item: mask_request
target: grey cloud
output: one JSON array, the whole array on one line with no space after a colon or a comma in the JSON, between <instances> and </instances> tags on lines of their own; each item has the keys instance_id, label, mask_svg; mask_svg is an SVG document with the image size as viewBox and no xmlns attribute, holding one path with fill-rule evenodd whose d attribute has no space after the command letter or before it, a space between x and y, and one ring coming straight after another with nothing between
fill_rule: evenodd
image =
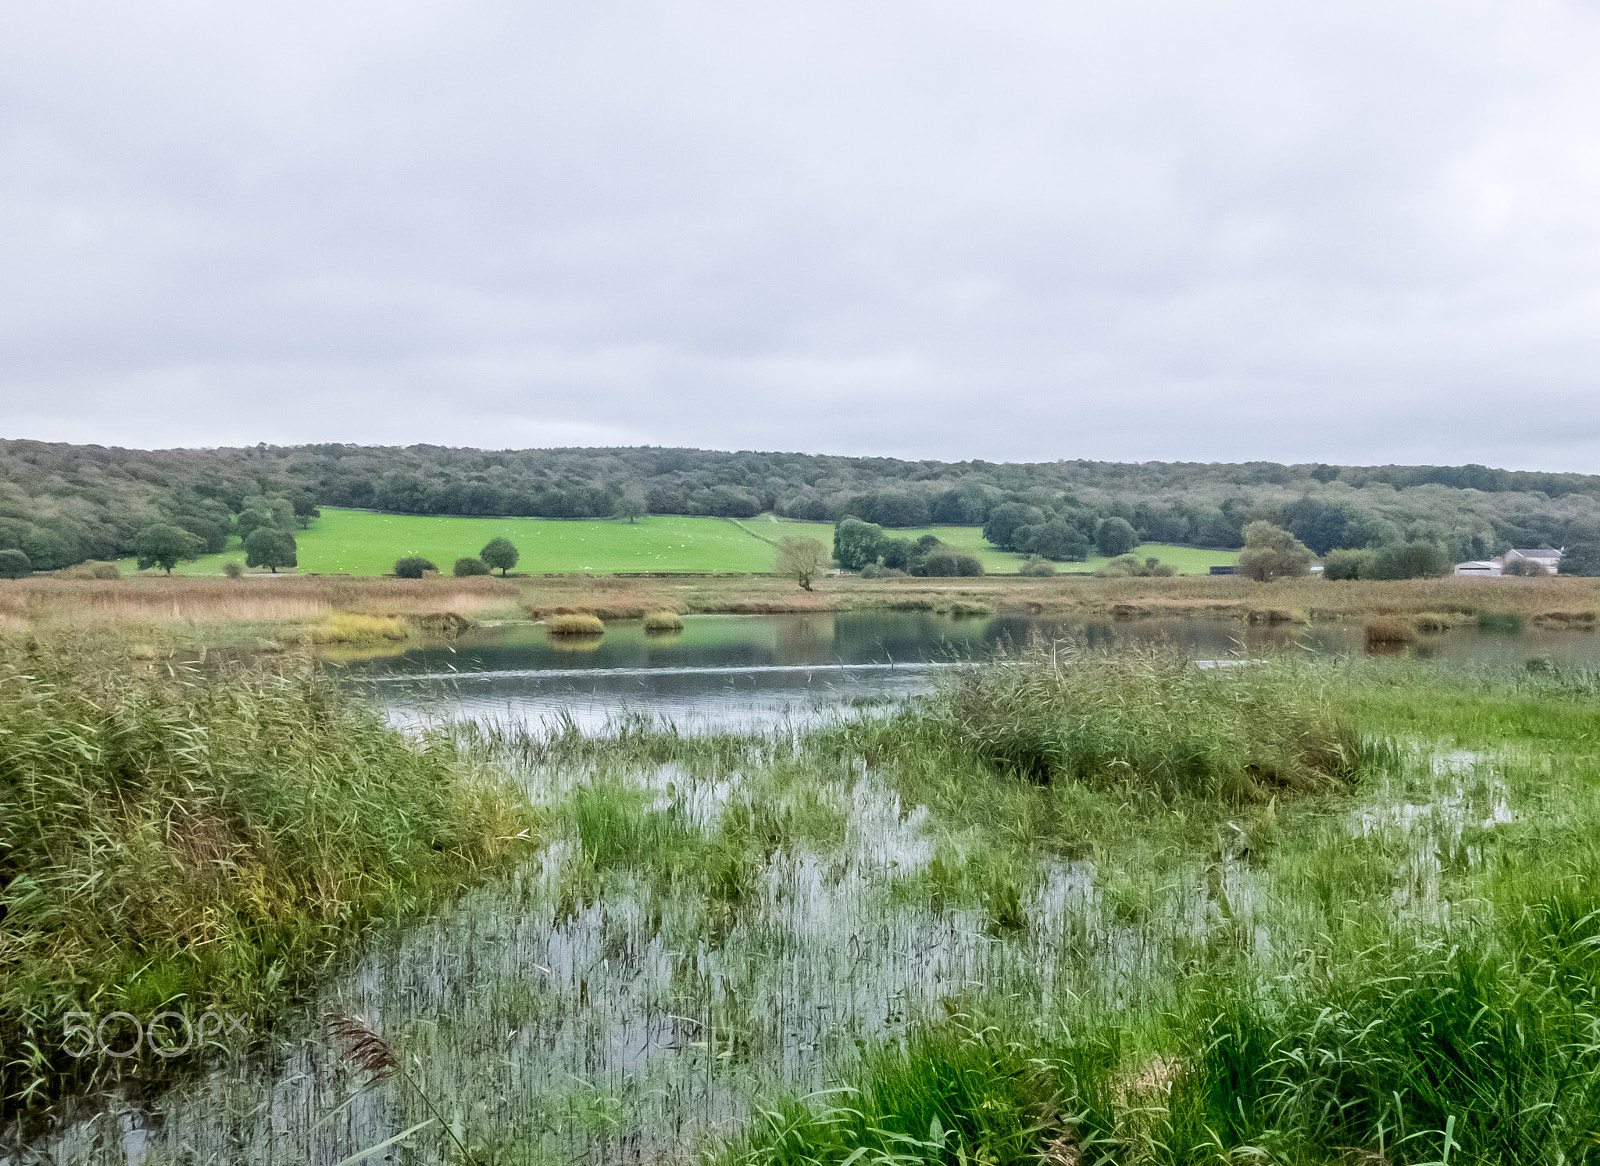
<instances>
[{"instance_id":1,"label":"grey cloud","mask_svg":"<svg viewBox=\"0 0 1600 1166\"><path fill-rule=\"evenodd\" d=\"M13 8L0 32L0 403L7 435L147 445L343 440L508 445L655 443L1002 459L1070 457L1464 462L1600 472L1600 75L1600 15L1583 4L1132 4L605 5L286 4L247 14L187 3Z\"/></svg>"}]
</instances>

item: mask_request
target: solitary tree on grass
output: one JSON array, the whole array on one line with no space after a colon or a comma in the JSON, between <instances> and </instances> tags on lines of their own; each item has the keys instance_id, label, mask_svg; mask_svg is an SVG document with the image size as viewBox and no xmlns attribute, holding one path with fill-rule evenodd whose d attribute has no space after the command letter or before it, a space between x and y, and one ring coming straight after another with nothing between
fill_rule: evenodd
<instances>
[{"instance_id":1,"label":"solitary tree on grass","mask_svg":"<svg viewBox=\"0 0 1600 1166\"><path fill-rule=\"evenodd\" d=\"M480 552L479 558L492 569L498 567L503 577L510 568L515 566L519 559L519 551L507 538L497 537L484 546Z\"/></svg>"},{"instance_id":2,"label":"solitary tree on grass","mask_svg":"<svg viewBox=\"0 0 1600 1166\"><path fill-rule=\"evenodd\" d=\"M180 528L169 524L159 523L143 528L137 539L138 568L142 570L154 566L161 566L169 576L177 562L192 560L198 556L203 548L202 540Z\"/></svg>"},{"instance_id":3,"label":"solitary tree on grass","mask_svg":"<svg viewBox=\"0 0 1600 1166\"><path fill-rule=\"evenodd\" d=\"M32 564L28 557L23 551L16 549L5 549L0 551L0 578L15 579L24 578L32 573Z\"/></svg>"},{"instance_id":4,"label":"solitary tree on grass","mask_svg":"<svg viewBox=\"0 0 1600 1166\"><path fill-rule=\"evenodd\" d=\"M613 516L618 520L624 520L631 524L647 514L647 506L644 498L635 491L629 491L624 494L617 505Z\"/></svg>"},{"instance_id":5,"label":"solitary tree on grass","mask_svg":"<svg viewBox=\"0 0 1600 1166\"><path fill-rule=\"evenodd\" d=\"M801 588L808 591L812 590L812 581L825 567L829 558L827 549L818 539L782 537L777 544L776 572L782 575L795 578Z\"/></svg>"},{"instance_id":6,"label":"solitary tree on grass","mask_svg":"<svg viewBox=\"0 0 1600 1166\"><path fill-rule=\"evenodd\" d=\"M252 532L244 543L247 567L268 567L274 575L281 568L293 568L297 566L297 545L293 534L286 530L261 527Z\"/></svg>"}]
</instances>

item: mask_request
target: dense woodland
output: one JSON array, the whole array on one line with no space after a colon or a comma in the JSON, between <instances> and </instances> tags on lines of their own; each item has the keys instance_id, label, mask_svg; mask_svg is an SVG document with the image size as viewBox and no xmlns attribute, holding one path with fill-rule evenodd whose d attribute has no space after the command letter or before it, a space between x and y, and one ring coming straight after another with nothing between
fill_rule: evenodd
<instances>
[{"instance_id":1,"label":"dense woodland","mask_svg":"<svg viewBox=\"0 0 1600 1166\"><path fill-rule=\"evenodd\" d=\"M338 445L147 451L0 439L0 549L16 548L43 570L134 553L138 532L156 522L178 525L217 550L235 530L234 518L254 498L285 499L304 517L320 504L422 514L604 517L639 509L654 513L746 517L767 511L799 519L833 521L852 515L885 527L984 525L998 546L1048 554L1043 542L1076 547L1109 518L1123 518L1143 541L1237 548L1244 524L1261 517L1286 526L1315 551L1427 541L1454 559L1491 555L1507 548L1600 544L1600 476L1503 471L1474 465L1443 467L1098 462L1079 460L1038 463L943 462L798 454L641 448L486 451L418 445L403 448Z\"/></svg>"}]
</instances>

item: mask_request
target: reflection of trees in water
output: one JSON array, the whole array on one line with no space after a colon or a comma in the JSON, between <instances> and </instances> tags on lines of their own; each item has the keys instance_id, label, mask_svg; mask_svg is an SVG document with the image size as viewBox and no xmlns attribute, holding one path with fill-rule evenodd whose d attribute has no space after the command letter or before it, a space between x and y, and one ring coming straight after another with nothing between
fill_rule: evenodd
<instances>
[{"instance_id":1,"label":"reflection of trees in water","mask_svg":"<svg viewBox=\"0 0 1600 1166\"><path fill-rule=\"evenodd\" d=\"M776 628L775 645L780 661L807 662L832 660L836 637L836 616L832 613L820 613L813 615L799 615L783 617Z\"/></svg>"}]
</instances>

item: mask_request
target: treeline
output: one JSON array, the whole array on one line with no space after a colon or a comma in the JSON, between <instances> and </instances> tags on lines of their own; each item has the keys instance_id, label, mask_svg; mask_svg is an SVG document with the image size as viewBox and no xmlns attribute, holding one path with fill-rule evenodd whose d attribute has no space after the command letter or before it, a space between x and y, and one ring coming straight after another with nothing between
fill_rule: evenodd
<instances>
[{"instance_id":1,"label":"treeline","mask_svg":"<svg viewBox=\"0 0 1600 1166\"><path fill-rule=\"evenodd\" d=\"M1100 462L990 463L651 448L486 451L419 445L402 448L337 445L153 451L0 440L0 549L18 548L41 570L135 554L139 532L156 523L178 525L214 549L236 531L233 521L253 501L284 498L302 515L321 504L405 513L591 518L638 512L747 517L763 512L832 523L851 516L888 529L935 525L983 525L997 545L1050 558L1076 558L1112 518L1131 526L1138 541L1237 548L1246 523L1263 518L1291 530L1315 551L1427 541L1455 559L1495 554L1511 546L1559 546L1600 541L1600 476L1503 471L1480 466L1434 467Z\"/></svg>"}]
</instances>

